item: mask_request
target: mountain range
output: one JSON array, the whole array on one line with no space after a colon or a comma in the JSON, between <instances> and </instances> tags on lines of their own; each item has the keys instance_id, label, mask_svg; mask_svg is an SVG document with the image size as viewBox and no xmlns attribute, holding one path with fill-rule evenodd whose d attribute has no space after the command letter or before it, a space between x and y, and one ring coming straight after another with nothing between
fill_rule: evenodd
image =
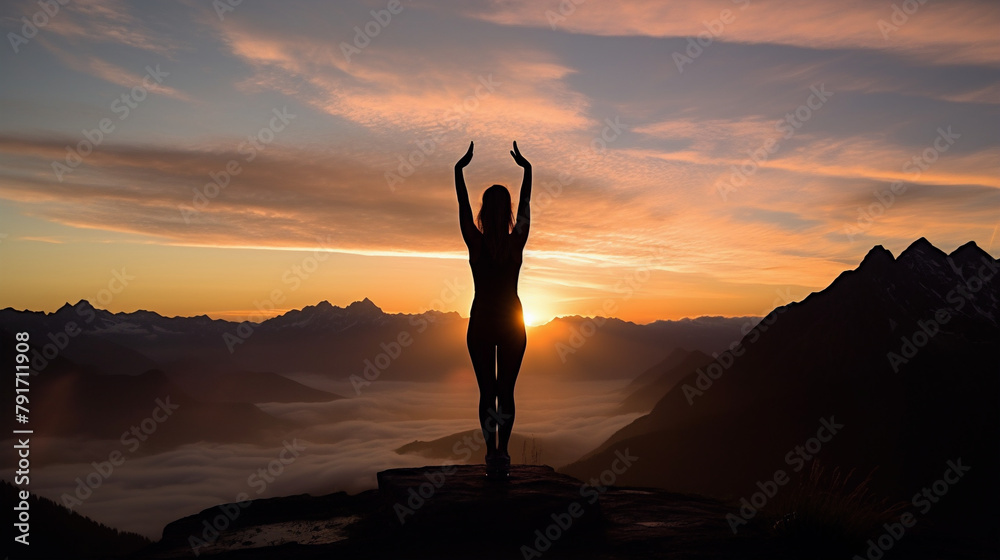
<instances>
[{"instance_id":1,"label":"mountain range","mask_svg":"<svg viewBox=\"0 0 1000 560\"><path fill-rule=\"evenodd\" d=\"M228 321L206 317L167 317L145 310L115 313L95 308L85 299L48 313L6 308L0 311L0 329L9 332L27 330L42 339L37 345L33 369L44 372L53 354L81 365L92 365L105 374L137 374L155 368L171 373L266 371L281 373L311 372L345 380L364 371L367 359L372 362L381 354L390 354L401 333L421 342L409 347L380 372L380 378L409 381L439 381L456 368L467 365L468 355L464 340L467 320L454 312L429 311L417 314L385 313L367 298L342 308L326 302L289 311L258 323ZM675 348L696 348L706 352L719 350L740 336L740 329L756 317L704 317L639 325L613 318L559 317L545 325L529 329L529 334L553 343L529 345L522 371L544 371L546 376L567 376L578 379L629 378L637 368L649 367ZM80 329L75 336L64 334L70 323Z\"/></svg>"},{"instance_id":2,"label":"mountain range","mask_svg":"<svg viewBox=\"0 0 1000 560\"><path fill-rule=\"evenodd\" d=\"M84 300L49 313L6 308L0 311L0 336L12 341L14 332L26 331L32 335L32 400L37 410L60 411L36 416L35 427L48 436L118 440L124 428L146 419L158 399L170 398L180 408L137 453L154 453L197 442L272 444L302 426L262 410L261 403L317 403L358 396L352 389L342 395L305 385L285 375L309 373L345 383L376 371L379 379L431 383L442 382L456 371L469 370L465 336L467 320L454 313L388 314L366 298L341 308L326 302L289 311L258 323L228 321L201 317L166 317L152 311L112 312L96 308ZM522 369L524 377L542 379L626 379L679 347L722 349L756 318L706 317L639 325L614 318L562 317L530 330L532 336L552 343L530 345ZM49 446L35 456L36 465L87 458L67 455L72 448ZM413 342L403 350L397 343L401 333L407 333ZM13 387L5 386L1 392L11 400Z\"/></svg>"}]
</instances>

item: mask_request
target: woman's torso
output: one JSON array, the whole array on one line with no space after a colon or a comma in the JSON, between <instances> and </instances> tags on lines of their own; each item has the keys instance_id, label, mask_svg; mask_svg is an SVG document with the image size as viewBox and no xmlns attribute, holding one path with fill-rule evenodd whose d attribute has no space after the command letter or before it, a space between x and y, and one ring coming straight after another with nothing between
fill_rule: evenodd
<instances>
[{"instance_id":1,"label":"woman's torso","mask_svg":"<svg viewBox=\"0 0 1000 560\"><path fill-rule=\"evenodd\" d=\"M492 256L485 245L484 238L480 235L480 247L477 255L470 255L470 264L473 274L475 293L471 314L492 313L501 313L513 311L521 312L521 304L517 292L517 286L522 257L520 249L512 235L510 241L510 257L506 259L497 259Z\"/></svg>"}]
</instances>

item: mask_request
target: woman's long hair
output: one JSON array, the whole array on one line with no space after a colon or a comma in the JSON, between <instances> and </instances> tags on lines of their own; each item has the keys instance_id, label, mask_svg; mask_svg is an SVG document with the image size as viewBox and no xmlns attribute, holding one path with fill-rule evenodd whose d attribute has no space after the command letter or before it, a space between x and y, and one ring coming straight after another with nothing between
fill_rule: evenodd
<instances>
[{"instance_id":1,"label":"woman's long hair","mask_svg":"<svg viewBox=\"0 0 1000 560\"><path fill-rule=\"evenodd\" d=\"M510 259L510 233L515 223L514 218L510 193L504 185L495 184L487 189L483 194L481 207L476 218L476 225L483 234L488 253L496 260L504 261Z\"/></svg>"}]
</instances>

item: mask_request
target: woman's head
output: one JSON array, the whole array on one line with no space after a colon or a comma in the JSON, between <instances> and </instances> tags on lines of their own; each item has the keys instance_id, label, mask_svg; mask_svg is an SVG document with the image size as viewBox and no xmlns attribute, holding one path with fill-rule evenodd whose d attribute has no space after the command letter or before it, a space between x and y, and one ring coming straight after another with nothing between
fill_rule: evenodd
<instances>
[{"instance_id":1,"label":"woman's head","mask_svg":"<svg viewBox=\"0 0 1000 560\"><path fill-rule=\"evenodd\" d=\"M506 257L509 252L509 234L514 225L514 218L510 193L504 185L495 184L487 189L483 194L481 207L476 218L476 224L484 236L488 250L495 257Z\"/></svg>"}]
</instances>

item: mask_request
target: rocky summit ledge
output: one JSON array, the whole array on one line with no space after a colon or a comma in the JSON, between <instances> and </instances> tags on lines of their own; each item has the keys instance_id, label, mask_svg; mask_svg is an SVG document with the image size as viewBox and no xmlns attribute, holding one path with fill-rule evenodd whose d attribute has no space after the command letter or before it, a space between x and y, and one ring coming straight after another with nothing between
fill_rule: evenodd
<instances>
[{"instance_id":1,"label":"rocky summit ledge","mask_svg":"<svg viewBox=\"0 0 1000 560\"><path fill-rule=\"evenodd\" d=\"M674 559L755 558L768 551L767 538L752 526L734 536L724 516L736 510L715 500L652 489L606 487L586 483L543 466L514 465L507 481L488 480L483 465L460 465L385 470L378 474L379 489L351 496L341 493L317 497L302 495L221 505L168 524L160 541L135 555L142 558L195 557L193 544L208 543L197 549L198 557L223 558L247 558L490 559L578 559L670 558Z\"/></svg>"},{"instance_id":2,"label":"rocky summit ledge","mask_svg":"<svg viewBox=\"0 0 1000 560\"><path fill-rule=\"evenodd\" d=\"M402 468L378 472L379 490L390 505L393 519L408 539L431 540L455 538L457 533L464 540L502 546L519 543L532 548L538 540L538 546L547 550L556 541L574 541L587 540L595 535L602 521L598 491L574 478L558 473L548 466L514 466L507 480L487 479L483 465Z\"/></svg>"}]
</instances>

